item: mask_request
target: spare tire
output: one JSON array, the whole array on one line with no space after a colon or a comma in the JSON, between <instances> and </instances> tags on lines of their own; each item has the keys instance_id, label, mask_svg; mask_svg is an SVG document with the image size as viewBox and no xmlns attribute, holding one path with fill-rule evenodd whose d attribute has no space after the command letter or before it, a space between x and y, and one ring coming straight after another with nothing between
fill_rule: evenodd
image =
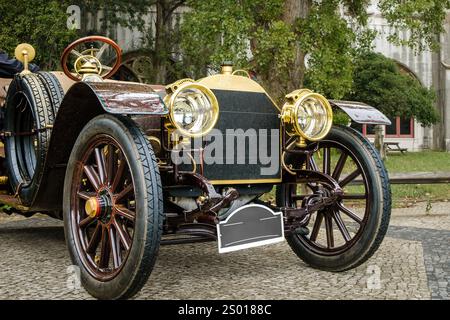
<instances>
[{"instance_id":1,"label":"spare tire","mask_svg":"<svg viewBox=\"0 0 450 320\"><path fill-rule=\"evenodd\" d=\"M64 91L59 81L55 75L51 73L47 72L38 72L37 74L43 83L49 96L51 100L53 112L55 117L61 104L64 97Z\"/></svg>"},{"instance_id":2,"label":"spare tire","mask_svg":"<svg viewBox=\"0 0 450 320\"><path fill-rule=\"evenodd\" d=\"M44 164L50 140L52 126L53 126L55 115L53 110L52 99L47 90L41 76L34 74L16 75L9 88L6 103L5 126L5 150L9 180L14 191L20 198L22 204L26 206L31 205L43 173Z\"/></svg>"}]
</instances>

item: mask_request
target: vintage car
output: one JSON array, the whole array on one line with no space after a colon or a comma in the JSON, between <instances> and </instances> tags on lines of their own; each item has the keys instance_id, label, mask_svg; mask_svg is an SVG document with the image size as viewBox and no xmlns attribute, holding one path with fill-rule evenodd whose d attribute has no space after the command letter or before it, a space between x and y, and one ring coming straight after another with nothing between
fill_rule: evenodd
<instances>
[{"instance_id":1,"label":"vintage car","mask_svg":"<svg viewBox=\"0 0 450 320\"><path fill-rule=\"evenodd\" d=\"M31 216L38 212L64 221L66 242L74 265L79 266L82 284L90 294L99 299L129 298L141 289L152 271L160 245L216 241L220 254L286 240L295 254L312 267L333 272L345 271L364 263L377 250L387 230L391 208L391 198L388 174L379 155L370 142L350 127L333 125L333 112L345 112L356 123L389 124L389 120L376 109L361 103L329 100L304 88L286 95L284 105L278 106L262 87L241 70L234 71L231 63L225 63L220 73L199 80L183 79L166 86L108 80L120 66L121 48L109 38L94 36L76 40L62 54L62 72L30 72L27 67L34 55L34 49L25 43L16 49L16 58L24 63L24 70L12 79L1 79L9 87L1 110L2 118L1 138L3 143L0 201L5 212Z\"/></svg>"}]
</instances>

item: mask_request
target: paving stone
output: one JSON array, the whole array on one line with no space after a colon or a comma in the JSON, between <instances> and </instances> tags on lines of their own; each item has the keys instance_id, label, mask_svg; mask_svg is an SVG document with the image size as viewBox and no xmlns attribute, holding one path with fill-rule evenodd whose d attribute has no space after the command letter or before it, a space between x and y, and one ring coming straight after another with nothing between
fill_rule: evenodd
<instances>
[{"instance_id":1,"label":"paving stone","mask_svg":"<svg viewBox=\"0 0 450 320\"><path fill-rule=\"evenodd\" d=\"M450 240L450 226L448 222L450 203L433 205L433 210L443 210L426 215L423 208L395 209L387 236L377 252L370 260L358 268L341 273L331 273L313 269L297 258L286 243L279 244L220 255L214 243L162 247L151 278L135 299L449 299L450 254L448 247ZM0 299L92 299L84 289L72 290L67 287L68 268L71 264L65 243L62 222L41 216L25 219L19 216L8 217L0 212ZM369 275L367 271L369 266L378 266L380 270L380 288L369 289L367 285ZM442 213L447 207L447 214Z\"/></svg>"}]
</instances>

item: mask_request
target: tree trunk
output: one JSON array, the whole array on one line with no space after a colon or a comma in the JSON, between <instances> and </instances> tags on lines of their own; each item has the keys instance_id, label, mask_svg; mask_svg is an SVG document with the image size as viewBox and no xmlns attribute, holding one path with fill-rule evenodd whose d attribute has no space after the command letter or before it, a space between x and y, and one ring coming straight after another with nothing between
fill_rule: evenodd
<instances>
[{"instance_id":1,"label":"tree trunk","mask_svg":"<svg viewBox=\"0 0 450 320\"><path fill-rule=\"evenodd\" d=\"M164 84L166 79L166 64L167 54L166 49L167 45L166 41L170 40L166 38L166 27L167 29L165 18L165 0L160 0L156 2L156 14L155 37L155 43L154 50L155 54L154 59L154 67L155 73L154 78L156 82L160 84Z\"/></svg>"},{"instance_id":2,"label":"tree trunk","mask_svg":"<svg viewBox=\"0 0 450 320\"><path fill-rule=\"evenodd\" d=\"M312 0L286 0L284 7L284 13L282 18L285 23L289 25L293 26L295 22L299 19L303 19L307 17L311 10L312 4ZM292 67L290 70L289 75L291 80L289 83L289 87L287 88L289 92L302 87L303 86L305 70L305 53L301 48L301 44L297 43L295 47L294 60Z\"/></svg>"},{"instance_id":3,"label":"tree trunk","mask_svg":"<svg viewBox=\"0 0 450 320\"><path fill-rule=\"evenodd\" d=\"M279 70L275 70L275 66L266 73L260 75L260 79L263 84L268 90L271 96L282 100L286 94L303 87L305 71L305 52L303 51L299 42L298 42L293 45L294 49L294 58L292 64L287 72L289 79L286 83L285 79L280 79ZM312 0L285 0L283 14L281 18L287 25L293 28L298 19L306 18L310 13L312 5ZM254 38L251 42L252 51L257 50L257 44Z\"/></svg>"}]
</instances>

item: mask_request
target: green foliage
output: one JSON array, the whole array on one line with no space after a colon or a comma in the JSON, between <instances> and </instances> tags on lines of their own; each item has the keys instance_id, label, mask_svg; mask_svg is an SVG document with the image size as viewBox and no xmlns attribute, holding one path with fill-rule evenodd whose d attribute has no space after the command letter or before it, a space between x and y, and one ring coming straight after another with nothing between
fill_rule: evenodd
<instances>
[{"instance_id":1,"label":"green foliage","mask_svg":"<svg viewBox=\"0 0 450 320\"><path fill-rule=\"evenodd\" d=\"M102 25L102 29L106 30L110 27L118 24L124 27L133 28L140 30L145 30L145 23L144 16L149 10L151 6L155 4L158 0L82 0L77 2L83 12L96 13L103 10L103 15L100 20ZM69 5L73 3L69 0L64 0Z\"/></svg>"},{"instance_id":2,"label":"green foliage","mask_svg":"<svg viewBox=\"0 0 450 320\"><path fill-rule=\"evenodd\" d=\"M233 0L211 1L192 0L187 3L194 9L186 17L182 28L183 38L182 46L186 59L186 65L194 68L197 76L204 74L206 65L217 71L222 61L230 60L240 67L251 67L256 71L260 79L277 97L284 96L285 91L277 92L277 87L281 90L291 87L289 83L298 81L291 78L290 70L302 67L295 62L298 49L309 58L305 84L310 88L334 98L340 98L350 90L352 83L352 57L357 51L370 46L373 39L373 32L349 27L349 21L342 18L338 10L341 4L347 9L350 17L354 17L355 27L367 21L365 9L367 1L345 0L347 1L331 0L311 3L310 13L304 18L299 18L292 24L285 21L285 0L245 0L237 2Z\"/></svg>"},{"instance_id":3,"label":"green foliage","mask_svg":"<svg viewBox=\"0 0 450 320\"><path fill-rule=\"evenodd\" d=\"M207 0L189 0L187 3L193 10L186 14L182 30L182 47L186 65L192 69L194 76L204 76L208 67L217 70L221 62L232 59L237 66L252 68L258 75L259 80L278 98L284 95L286 89L303 85L333 98L343 98L351 90L354 72L353 57L370 52L376 32L367 28L369 0ZM396 32L389 37L391 42L407 45L417 51L436 47L436 35L442 31L442 23L445 17L445 9L449 7L450 0L380 0L379 9ZM400 30L411 29L409 39L400 38ZM308 69L303 62L307 56ZM298 12L290 11L294 6ZM285 4L298 4L291 7Z\"/></svg>"},{"instance_id":4,"label":"green foliage","mask_svg":"<svg viewBox=\"0 0 450 320\"><path fill-rule=\"evenodd\" d=\"M67 21L66 6L62 6L59 1L37 0L31 2L0 0L0 48L13 56L15 47L19 44L25 42L32 44L35 48L37 54L35 62L40 65L42 69L55 69L59 67L59 59L64 47L77 37L74 30L68 30L67 25Z\"/></svg>"},{"instance_id":5,"label":"green foliage","mask_svg":"<svg viewBox=\"0 0 450 320\"><path fill-rule=\"evenodd\" d=\"M422 125L427 126L436 123L438 119L438 114L434 107L435 95L433 91L424 87L414 78L409 75L402 74L394 61L379 54L373 53L368 53L361 56L356 60L353 78L354 82L351 93L347 95L347 99L364 102L375 107L390 117L400 116L405 117L415 117Z\"/></svg>"},{"instance_id":6,"label":"green foliage","mask_svg":"<svg viewBox=\"0 0 450 320\"><path fill-rule=\"evenodd\" d=\"M191 73L197 76L204 73L206 66L218 70L222 61L232 61L237 65L247 65L246 51L248 46L249 33L253 26L252 22L243 5L236 5L235 0L213 1L199 1L193 0L187 3L193 10L185 14L184 18L184 22L181 27L183 35L182 40L182 46L186 54L185 61L187 66L191 66Z\"/></svg>"},{"instance_id":7,"label":"green foliage","mask_svg":"<svg viewBox=\"0 0 450 320\"><path fill-rule=\"evenodd\" d=\"M350 118L345 112L339 110L335 110L333 113L333 124L336 125L341 125L346 126L350 124L351 123L351 119Z\"/></svg>"},{"instance_id":8,"label":"green foliage","mask_svg":"<svg viewBox=\"0 0 450 320\"><path fill-rule=\"evenodd\" d=\"M444 31L442 22L444 21L446 14L446 10L450 8L450 0L380 0L379 7L389 24L395 28L394 33L389 36L389 40L396 44L407 45L414 49L417 52L428 48L437 49L439 45L437 40L437 36ZM406 39L402 35L402 31L406 29L409 30L410 34Z\"/></svg>"},{"instance_id":9,"label":"green foliage","mask_svg":"<svg viewBox=\"0 0 450 320\"><path fill-rule=\"evenodd\" d=\"M355 34L344 19L340 17L337 8L339 1L325 1L319 4L314 5L308 17L298 23L299 43L303 50L309 54L309 67L306 73L305 86L325 95L329 97L339 99L350 90L352 83L352 57L353 51L351 48L356 39Z\"/></svg>"}]
</instances>

